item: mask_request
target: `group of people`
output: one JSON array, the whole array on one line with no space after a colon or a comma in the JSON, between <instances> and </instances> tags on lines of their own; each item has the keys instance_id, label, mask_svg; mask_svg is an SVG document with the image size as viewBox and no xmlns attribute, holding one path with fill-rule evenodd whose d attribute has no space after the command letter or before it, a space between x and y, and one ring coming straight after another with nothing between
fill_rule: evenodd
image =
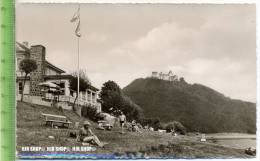
<instances>
[{"instance_id":1,"label":"group of people","mask_svg":"<svg viewBox=\"0 0 260 161\"><path fill-rule=\"evenodd\" d=\"M83 144L85 143L90 144L88 143L96 145L100 147L104 147L104 143L102 143L99 139L92 131L90 127L91 126L90 122L86 121L84 121L83 126L84 127L80 128L77 138L79 139L77 140L83 143ZM126 117L123 113L122 111L119 117L120 124L121 128L121 133L123 133L123 128L126 122Z\"/></svg>"},{"instance_id":2,"label":"group of people","mask_svg":"<svg viewBox=\"0 0 260 161\"><path fill-rule=\"evenodd\" d=\"M99 139L92 131L90 127L92 127L91 126L90 122L86 121L84 121L82 129L81 127L78 134L78 140L83 143L87 143L94 144L100 147L102 147L105 145ZM120 115L118 117L120 125L121 130L121 134L125 133L124 132L124 128L127 122L126 117L123 112L120 112ZM133 120L130 125L131 131L138 132L142 133L141 132L138 126L138 125L135 120Z\"/></svg>"},{"instance_id":3,"label":"group of people","mask_svg":"<svg viewBox=\"0 0 260 161\"><path fill-rule=\"evenodd\" d=\"M128 129L131 131L135 132L139 132L141 133L140 129L137 122L135 121L137 120L132 120L132 122L127 125L129 125ZM126 122L126 117L123 113L122 111L119 116L119 120L121 129L121 133L123 133L124 126L126 125L127 121Z\"/></svg>"},{"instance_id":4,"label":"group of people","mask_svg":"<svg viewBox=\"0 0 260 161\"><path fill-rule=\"evenodd\" d=\"M131 131L136 132L142 133L140 129L141 125L139 124L134 120L131 122Z\"/></svg>"}]
</instances>

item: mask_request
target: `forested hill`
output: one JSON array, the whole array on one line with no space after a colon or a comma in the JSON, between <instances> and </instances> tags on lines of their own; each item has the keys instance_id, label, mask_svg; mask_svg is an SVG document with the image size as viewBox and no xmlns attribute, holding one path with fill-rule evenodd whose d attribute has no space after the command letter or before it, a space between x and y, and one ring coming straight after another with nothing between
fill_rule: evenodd
<instances>
[{"instance_id":1,"label":"forested hill","mask_svg":"<svg viewBox=\"0 0 260 161\"><path fill-rule=\"evenodd\" d=\"M136 79L122 90L129 97L144 110L145 117L150 118L154 118L158 117L162 122L177 121L181 122L188 130L195 131L212 133L219 132L237 132L256 133L256 104L239 100L236 100L226 97L222 94L210 88L200 84L189 84L183 80L179 80L172 82L151 78L144 79Z\"/></svg>"}]
</instances>

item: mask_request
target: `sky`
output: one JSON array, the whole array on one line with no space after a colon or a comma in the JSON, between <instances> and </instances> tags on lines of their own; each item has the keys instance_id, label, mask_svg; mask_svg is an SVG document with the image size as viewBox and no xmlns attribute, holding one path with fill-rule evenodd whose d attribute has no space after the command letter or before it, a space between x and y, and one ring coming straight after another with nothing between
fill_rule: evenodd
<instances>
[{"instance_id":1,"label":"sky","mask_svg":"<svg viewBox=\"0 0 260 161\"><path fill-rule=\"evenodd\" d=\"M81 21L80 56L80 68L86 71L93 85L100 88L105 81L114 80L122 89L137 78L145 78L151 75L152 70L166 73L170 70L180 77L184 77L188 83L200 83L216 90L231 98L256 102L256 12L255 5L237 4L217 4L132 4L82 4L80 13ZM74 33L77 24L69 22L79 5L73 4L16 4L16 37L19 42L28 41L30 46L40 44L46 47L46 59L53 64L69 73L77 70L77 38Z\"/></svg>"}]
</instances>

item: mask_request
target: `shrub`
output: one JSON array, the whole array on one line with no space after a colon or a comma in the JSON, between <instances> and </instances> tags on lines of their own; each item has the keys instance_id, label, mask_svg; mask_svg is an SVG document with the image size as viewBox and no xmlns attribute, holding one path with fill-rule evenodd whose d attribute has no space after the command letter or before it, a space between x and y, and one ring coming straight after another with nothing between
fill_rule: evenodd
<instances>
[{"instance_id":1,"label":"shrub","mask_svg":"<svg viewBox=\"0 0 260 161\"><path fill-rule=\"evenodd\" d=\"M178 132L183 135L185 135L187 131L185 127L179 122L175 121L168 123L165 128L167 132L171 132L173 130L176 132Z\"/></svg>"},{"instance_id":2,"label":"shrub","mask_svg":"<svg viewBox=\"0 0 260 161\"><path fill-rule=\"evenodd\" d=\"M144 118L140 120L140 122L142 126L146 126L153 127L156 132L158 129L165 129L165 128L164 124L161 123L159 118Z\"/></svg>"},{"instance_id":3,"label":"shrub","mask_svg":"<svg viewBox=\"0 0 260 161\"><path fill-rule=\"evenodd\" d=\"M89 118L89 119L93 121L97 121L102 119L102 116L98 113L96 108L94 106L88 105L83 107L81 112L83 117Z\"/></svg>"}]
</instances>

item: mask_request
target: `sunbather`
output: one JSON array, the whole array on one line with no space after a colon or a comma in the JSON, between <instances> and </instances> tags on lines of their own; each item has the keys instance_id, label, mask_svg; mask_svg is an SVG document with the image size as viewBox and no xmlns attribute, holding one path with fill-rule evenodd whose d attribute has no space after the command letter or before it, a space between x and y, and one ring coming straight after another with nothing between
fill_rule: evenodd
<instances>
[{"instance_id":1,"label":"sunbather","mask_svg":"<svg viewBox=\"0 0 260 161\"><path fill-rule=\"evenodd\" d=\"M82 142L86 143L95 144L99 146L99 147L103 147L104 145L92 131L90 128L91 124L87 121L85 121L82 128L80 129L79 134L79 140Z\"/></svg>"}]
</instances>

